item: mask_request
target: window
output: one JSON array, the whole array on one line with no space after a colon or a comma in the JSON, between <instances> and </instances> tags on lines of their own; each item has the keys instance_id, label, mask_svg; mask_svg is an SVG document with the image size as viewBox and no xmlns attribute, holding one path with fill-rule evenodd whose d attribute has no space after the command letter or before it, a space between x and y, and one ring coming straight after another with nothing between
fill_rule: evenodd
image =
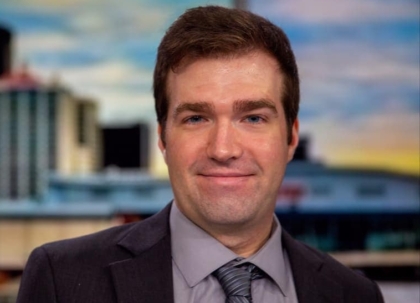
<instances>
[{"instance_id":1,"label":"window","mask_svg":"<svg viewBox=\"0 0 420 303\"><path fill-rule=\"evenodd\" d=\"M316 196L329 196L331 193L331 187L325 184L315 184L317 185L313 185L313 186L311 189L313 195Z\"/></svg>"},{"instance_id":2,"label":"window","mask_svg":"<svg viewBox=\"0 0 420 303\"><path fill-rule=\"evenodd\" d=\"M362 184L364 185L360 185L357 189L357 194L362 197L376 197L383 196L385 193L385 186L384 186L380 184Z\"/></svg>"},{"instance_id":3,"label":"window","mask_svg":"<svg viewBox=\"0 0 420 303\"><path fill-rule=\"evenodd\" d=\"M82 103L78 103L77 106L77 125L78 143L81 145L85 145L88 143L87 136L87 108L86 104Z\"/></svg>"}]
</instances>

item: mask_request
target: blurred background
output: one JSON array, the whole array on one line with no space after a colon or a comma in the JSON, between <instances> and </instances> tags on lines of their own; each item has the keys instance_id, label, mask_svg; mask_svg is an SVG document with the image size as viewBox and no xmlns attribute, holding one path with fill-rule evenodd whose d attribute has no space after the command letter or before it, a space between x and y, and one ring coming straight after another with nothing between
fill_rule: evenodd
<instances>
[{"instance_id":1,"label":"blurred background","mask_svg":"<svg viewBox=\"0 0 420 303\"><path fill-rule=\"evenodd\" d=\"M420 87L419 53L420 35L420 5L418 0L294 0L218 0L214 1L194 0L0 0L0 303L15 302L19 279L30 251L45 242L87 234L118 224L144 219L160 210L171 200L172 194L165 165L157 149L156 122L151 85L157 47L167 27L189 7L211 4L247 9L263 16L282 28L290 38L300 70L302 95L300 117L302 139L294 160L288 167L283 185L278 194L276 213L285 228L297 238L330 253L343 263L378 281L388 302L420 302L420 254Z\"/></svg>"}]
</instances>

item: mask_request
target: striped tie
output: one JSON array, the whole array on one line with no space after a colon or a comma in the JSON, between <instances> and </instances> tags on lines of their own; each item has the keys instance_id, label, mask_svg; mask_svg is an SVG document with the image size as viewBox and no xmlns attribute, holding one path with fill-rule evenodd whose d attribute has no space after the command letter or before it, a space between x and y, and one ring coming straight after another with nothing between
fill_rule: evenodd
<instances>
[{"instance_id":1,"label":"striped tie","mask_svg":"<svg viewBox=\"0 0 420 303\"><path fill-rule=\"evenodd\" d=\"M254 265L249 263L245 263L240 265L242 267L235 267L231 261L215 271L213 274L218 280L222 287L226 295L226 303L252 303L251 290L251 281L256 279L263 278L263 273Z\"/></svg>"}]
</instances>

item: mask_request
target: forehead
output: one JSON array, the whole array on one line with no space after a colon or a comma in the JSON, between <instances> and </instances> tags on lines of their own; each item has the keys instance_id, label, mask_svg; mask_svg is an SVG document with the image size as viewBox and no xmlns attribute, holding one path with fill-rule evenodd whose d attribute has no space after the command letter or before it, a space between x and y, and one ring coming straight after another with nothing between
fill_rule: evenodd
<instances>
[{"instance_id":1,"label":"forehead","mask_svg":"<svg viewBox=\"0 0 420 303\"><path fill-rule=\"evenodd\" d=\"M241 99L279 99L283 89L283 75L275 58L262 51L257 51L236 56L216 58L202 58L194 60L188 60L168 74L167 89L168 93L169 105L183 101L199 101L224 100L232 98Z\"/></svg>"}]
</instances>

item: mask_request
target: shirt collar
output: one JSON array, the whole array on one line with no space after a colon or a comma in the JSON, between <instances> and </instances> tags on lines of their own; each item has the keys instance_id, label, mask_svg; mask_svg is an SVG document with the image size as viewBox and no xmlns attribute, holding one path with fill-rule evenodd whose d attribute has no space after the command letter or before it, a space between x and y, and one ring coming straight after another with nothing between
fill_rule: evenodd
<instances>
[{"instance_id":1,"label":"shirt collar","mask_svg":"<svg viewBox=\"0 0 420 303\"><path fill-rule=\"evenodd\" d=\"M173 203L170 215L170 221L172 253L173 260L190 287L193 287L210 274L221 266L237 257L234 253L219 242L202 229L196 225L181 213L175 203Z\"/></svg>"},{"instance_id":2,"label":"shirt collar","mask_svg":"<svg viewBox=\"0 0 420 303\"><path fill-rule=\"evenodd\" d=\"M178 268L185 279L189 287L193 287L217 269L227 263L237 258L237 255L187 218L177 207L175 202L172 206L170 216L171 241L172 249L172 257L175 264ZM243 259L240 263L250 262L256 265L272 278L284 295L287 281L287 275L284 257L281 240L281 226L277 218L274 216L275 223L270 238L260 250L255 254L247 259Z\"/></svg>"},{"instance_id":3,"label":"shirt collar","mask_svg":"<svg viewBox=\"0 0 420 303\"><path fill-rule=\"evenodd\" d=\"M281 235L282 231L280 223L275 215L274 218L274 222L271 235L267 242L266 242L262 248L253 255L248 258L240 262L242 263L249 262L257 266L270 276L280 289L284 296L288 296L285 292L286 288L287 290L288 275L291 274L286 266L285 262L284 254L282 246Z\"/></svg>"}]
</instances>

